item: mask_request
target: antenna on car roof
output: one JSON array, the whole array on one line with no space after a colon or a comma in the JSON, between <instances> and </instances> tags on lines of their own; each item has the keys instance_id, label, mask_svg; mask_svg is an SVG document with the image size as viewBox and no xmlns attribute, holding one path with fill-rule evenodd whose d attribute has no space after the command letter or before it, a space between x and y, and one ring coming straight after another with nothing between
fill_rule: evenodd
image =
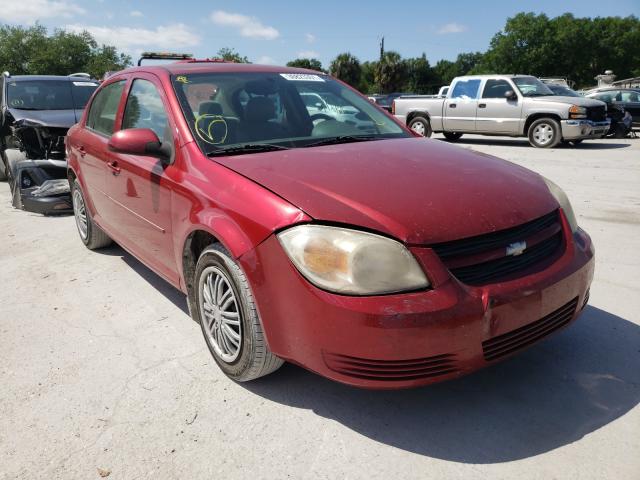
<instances>
[{"instance_id":1,"label":"antenna on car roof","mask_svg":"<svg viewBox=\"0 0 640 480\"><path fill-rule=\"evenodd\" d=\"M154 60L188 60L193 59L193 54L185 53L158 52L143 52L137 63L138 66L141 66L143 60L153 59Z\"/></svg>"}]
</instances>

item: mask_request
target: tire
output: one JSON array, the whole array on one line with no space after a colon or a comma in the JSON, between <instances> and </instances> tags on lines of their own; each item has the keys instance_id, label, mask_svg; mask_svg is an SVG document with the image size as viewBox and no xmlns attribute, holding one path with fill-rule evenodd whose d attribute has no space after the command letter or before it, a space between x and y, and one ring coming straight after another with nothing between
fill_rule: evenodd
<instances>
[{"instance_id":1,"label":"tire","mask_svg":"<svg viewBox=\"0 0 640 480\"><path fill-rule=\"evenodd\" d=\"M94 250L108 246L112 243L111 238L99 227L93 221L91 215L85 204L84 195L77 179L74 179L71 190L72 201L75 220L79 235L82 241L89 250Z\"/></svg>"},{"instance_id":2,"label":"tire","mask_svg":"<svg viewBox=\"0 0 640 480\"><path fill-rule=\"evenodd\" d=\"M285 362L272 354L267 345L254 301L246 276L224 247L217 243L205 248L197 262L194 282L196 307L192 313L196 322L200 323L205 341L214 359L222 371L231 379L238 382L244 382L256 379L275 371Z\"/></svg>"},{"instance_id":3,"label":"tire","mask_svg":"<svg viewBox=\"0 0 640 480\"><path fill-rule=\"evenodd\" d=\"M432 129L430 125L430 121L422 116L417 116L412 119L408 124L408 128L422 136L427 137L425 138L431 137L432 133Z\"/></svg>"},{"instance_id":4,"label":"tire","mask_svg":"<svg viewBox=\"0 0 640 480\"><path fill-rule=\"evenodd\" d=\"M444 137L449 141L455 141L459 140L462 136L464 134L457 132L443 132Z\"/></svg>"},{"instance_id":5,"label":"tire","mask_svg":"<svg viewBox=\"0 0 640 480\"><path fill-rule=\"evenodd\" d=\"M545 117L536 120L529 126L528 135L529 143L533 146L539 148L554 148L561 140L561 129L559 124L555 119Z\"/></svg>"},{"instance_id":6,"label":"tire","mask_svg":"<svg viewBox=\"0 0 640 480\"><path fill-rule=\"evenodd\" d=\"M12 206L18 209L22 209L22 203L20 191L20 185L18 184L18 180L15 176L17 169L17 164L26 159L25 153L17 149L5 149L3 153L3 162L5 167L4 172L9 183L12 195Z\"/></svg>"}]
</instances>

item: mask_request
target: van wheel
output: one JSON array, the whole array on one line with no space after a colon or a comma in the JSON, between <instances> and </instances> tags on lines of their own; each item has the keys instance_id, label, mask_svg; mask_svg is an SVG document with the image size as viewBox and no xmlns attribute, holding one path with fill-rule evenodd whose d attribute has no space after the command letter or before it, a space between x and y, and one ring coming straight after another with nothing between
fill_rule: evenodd
<instances>
[{"instance_id":1,"label":"van wheel","mask_svg":"<svg viewBox=\"0 0 640 480\"><path fill-rule=\"evenodd\" d=\"M240 382L250 381L273 372L285 362L272 354L266 342L250 288L247 280L243 272L224 247L219 244L213 244L203 251L197 263L194 283L195 291L196 308L193 313L200 324L207 345L214 359L222 371L233 380Z\"/></svg>"},{"instance_id":2,"label":"van wheel","mask_svg":"<svg viewBox=\"0 0 640 480\"><path fill-rule=\"evenodd\" d=\"M86 206L83 194L79 183L76 178L73 182L71 190L73 209L77 228L82 241L88 249L93 250L105 247L112 243L111 238L93 222L90 212Z\"/></svg>"},{"instance_id":3,"label":"van wheel","mask_svg":"<svg viewBox=\"0 0 640 480\"><path fill-rule=\"evenodd\" d=\"M540 118L531 124L528 130L528 138L531 145L538 148L554 148L561 140L561 131L559 123L555 120L551 118Z\"/></svg>"},{"instance_id":4,"label":"van wheel","mask_svg":"<svg viewBox=\"0 0 640 480\"><path fill-rule=\"evenodd\" d=\"M432 128L431 128L429 120L420 116L416 116L409 122L408 126L411 130L420 135L426 137L431 137L432 133Z\"/></svg>"},{"instance_id":5,"label":"van wheel","mask_svg":"<svg viewBox=\"0 0 640 480\"><path fill-rule=\"evenodd\" d=\"M455 141L459 140L462 136L464 134L457 132L443 132L444 137L449 141Z\"/></svg>"}]
</instances>

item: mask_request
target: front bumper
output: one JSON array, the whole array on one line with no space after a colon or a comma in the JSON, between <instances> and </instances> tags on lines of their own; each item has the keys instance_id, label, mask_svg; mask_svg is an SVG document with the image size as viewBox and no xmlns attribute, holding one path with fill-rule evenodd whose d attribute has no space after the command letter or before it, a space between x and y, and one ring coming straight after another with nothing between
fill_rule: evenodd
<instances>
[{"instance_id":1,"label":"front bumper","mask_svg":"<svg viewBox=\"0 0 640 480\"><path fill-rule=\"evenodd\" d=\"M607 120L599 122L595 122L590 120L562 120L561 122L562 136L564 140L571 140L595 138L600 138L607 134L610 127L610 120Z\"/></svg>"},{"instance_id":2,"label":"front bumper","mask_svg":"<svg viewBox=\"0 0 640 480\"><path fill-rule=\"evenodd\" d=\"M278 356L334 380L359 387L385 389L414 387L461 376L505 358L576 319L585 304L594 271L593 247L587 234L580 231L566 244L563 255L546 269L514 280L478 287L464 285L451 276L434 252L428 248L411 248L414 254L429 274L433 289L427 291L379 296L357 297L338 295L320 290L304 279L290 262L274 235L239 259L251 285L270 349Z\"/></svg>"},{"instance_id":3,"label":"front bumper","mask_svg":"<svg viewBox=\"0 0 640 480\"><path fill-rule=\"evenodd\" d=\"M22 207L24 210L45 215L67 214L73 212L70 193L43 197L32 196L30 192L22 190L21 193L22 203Z\"/></svg>"}]
</instances>

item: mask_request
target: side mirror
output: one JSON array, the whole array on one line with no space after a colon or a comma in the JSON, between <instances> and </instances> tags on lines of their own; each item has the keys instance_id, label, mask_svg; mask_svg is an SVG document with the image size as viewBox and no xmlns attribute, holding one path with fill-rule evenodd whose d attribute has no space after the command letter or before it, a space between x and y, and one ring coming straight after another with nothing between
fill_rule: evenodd
<instances>
[{"instance_id":1,"label":"side mirror","mask_svg":"<svg viewBox=\"0 0 640 480\"><path fill-rule=\"evenodd\" d=\"M112 135L108 143L109 148L116 152L135 155L142 155L156 157L161 159L165 164L171 157L171 151L170 146L164 146L154 131L146 128L134 128L130 129L121 130Z\"/></svg>"},{"instance_id":2,"label":"side mirror","mask_svg":"<svg viewBox=\"0 0 640 480\"><path fill-rule=\"evenodd\" d=\"M517 98L517 94L512 90L507 90L504 95L506 99L511 100L516 100Z\"/></svg>"}]
</instances>

